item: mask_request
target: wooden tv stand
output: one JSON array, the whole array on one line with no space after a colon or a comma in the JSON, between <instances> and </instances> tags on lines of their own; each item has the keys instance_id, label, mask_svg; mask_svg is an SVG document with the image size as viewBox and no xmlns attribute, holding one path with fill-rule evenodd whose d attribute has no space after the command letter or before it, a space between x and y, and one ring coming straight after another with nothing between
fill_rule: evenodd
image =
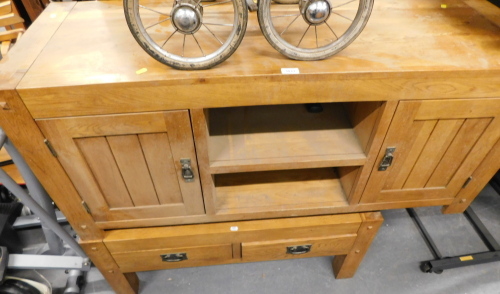
<instances>
[{"instance_id":1,"label":"wooden tv stand","mask_svg":"<svg viewBox=\"0 0 500 294\"><path fill-rule=\"evenodd\" d=\"M0 124L80 236L80 243L117 293L134 293L139 288L136 271L337 254L333 271L338 278L352 277L382 221L380 210L424 206L443 206L443 213L463 212L500 167L500 34L498 9L483 0L452 1L442 8L439 0L391 2L378 0L366 29L350 47L328 60L313 62L292 61L280 55L265 40L258 28L255 13L251 13L246 37L231 59L212 69L203 71L177 71L154 61L136 44L126 25L120 2L52 2L0 64ZM307 103L321 103L324 111L310 114L303 105ZM301 74L281 75L281 68L298 68ZM182 176L193 173L192 182Z\"/></svg>"}]
</instances>

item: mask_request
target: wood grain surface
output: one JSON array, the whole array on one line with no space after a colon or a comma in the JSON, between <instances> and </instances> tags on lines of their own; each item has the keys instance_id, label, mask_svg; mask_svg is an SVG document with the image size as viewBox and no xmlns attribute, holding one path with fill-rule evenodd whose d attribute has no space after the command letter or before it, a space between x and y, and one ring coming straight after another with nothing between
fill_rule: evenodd
<instances>
[{"instance_id":1,"label":"wood grain surface","mask_svg":"<svg viewBox=\"0 0 500 294\"><path fill-rule=\"evenodd\" d=\"M378 170L378 166L374 167L361 201L363 203L442 198L454 198L460 190L465 182L495 145L500 135L499 117L500 113L500 99L459 99L453 100L401 101L377 159L380 163L385 154L386 148L392 147L396 148L391 166L385 171ZM496 162L492 165L498 166Z\"/></svg>"},{"instance_id":2,"label":"wood grain surface","mask_svg":"<svg viewBox=\"0 0 500 294\"><path fill-rule=\"evenodd\" d=\"M85 251L91 260L106 279L116 293L125 294L137 294L139 291L139 279L136 273L123 273L119 266L106 247L102 240L92 241L80 242L80 245Z\"/></svg>"},{"instance_id":3,"label":"wood grain surface","mask_svg":"<svg viewBox=\"0 0 500 294\"><path fill-rule=\"evenodd\" d=\"M136 230L120 230L109 232L104 242L122 271L128 272L146 270L177 268L206 265L306 257L342 254L348 254L358 236L363 217L359 214L344 214L344 215L249 221L214 224L207 224ZM312 244L311 250L308 254L298 255L286 254L286 247L299 245ZM188 259L176 262L168 262L162 261L161 254L186 253Z\"/></svg>"},{"instance_id":4,"label":"wood grain surface","mask_svg":"<svg viewBox=\"0 0 500 294\"><path fill-rule=\"evenodd\" d=\"M58 158L91 211L92 215L96 221L104 221L177 217L184 215L203 215L204 209L190 122L188 110L104 116L51 119L38 120L38 124L58 154ZM194 177L192 182L186 182L182 177L180 158L190 158ZM172 184L172 189L164 185L168 183Z\"/></svg>"},{"instance_id":5,"label":"wood grain surface","mask_svg":"<svg viewBox=\"0 0 500 294\"><path fill-rule=\"evenodd\" d=\"M159 63L147 55L134 40L125 23L121 2L100 2L78 3L25 75L18 89L29 110L35 118L177 109L291 103L342 101L377 101L390 100L470 97L475 98L500 96L500 55L499 44L500 28L481 14L460 0L449 0L446 9L441 8L441 1L435 0L397 2L384 0L377 2L368 25L358 39L344 51L327 60L308 62L293 61L282 56L267 43L257 25L255 13L251 13L247 33L241 45L233 56L217 67L203 71L178 71ZM281 75L281 68L299 68L301 75ZM142 67L148 70L142 74L135 74Z\"/></svg>"},{"instance_id":6,"label":"wood grain surface","mask_svg":"<svg viewBox=\"0 0 500 294\"><path fill-rule=\"evenodd\" d=\"M22 176L19 171L14 164L11 164L0 167L17 183L20 184L24 184L25 182ZM11 160L11 158L4 147L0 151L0 162L3 162Z\"/></svg>"},{"instance_id":7,"label":"wood grain surface","mask_svg":"<svg viewBox=\"0 0 500 294\"><path fill-rule=\"evenodd\" d=\"M335 276L337 279L353 277L361 263L371 244L375 237L377 232L384 220L380 212L370 212L361 214L363 221L357 233L357 237L354 244L351 248L348 254L335 257L332 264Z\"/></svg>"},{"instance_id":8,"label":"wood grain surface","mask_svg":"<svg viewBox=\"0 0 500 294\"><path fill-rule=\"evenodd\" d=\"M218 214L238 214L262 211L271 212L310 208L322 208L348 205L346 198L339 179L333 168L324 168L320 169L314 169L244 173L215 175L216 207Z\"/></svg>"},{"instance_id":9,"label":"wood grain surface","mask_svg":"<svg viewBox=\"0 0 500 294\"><path fill-rule=\"evenodd\" d=\"M211 109L210 114L210 128L209 147L210 169L212 173L240 172L285 169L297 169L311 167L317 167L363 165L366 158L363 148L342 104L323 104L323 111L319 113L309 113L303 105L286 105ZM372 125L367 132L371 134Z\"/></svg>"},{"instance_id":10,"label":"wood grain surface","mask_svg":"<svg viewBox=\"0 0 500 294\"><path fill-rule=\"evenodd\" d=\"M281 259L289 259L331 255L339 255L347 253L353 245L356 238L356 234L346 235L330 236L326 235L318 238L307 238L272 241L262 241L242 243L242 261L257 261ZM287 248L288 246L312 245L310 251L306 253L297 255L291 254L287 254Z\"/></svg>"}]
</instances>

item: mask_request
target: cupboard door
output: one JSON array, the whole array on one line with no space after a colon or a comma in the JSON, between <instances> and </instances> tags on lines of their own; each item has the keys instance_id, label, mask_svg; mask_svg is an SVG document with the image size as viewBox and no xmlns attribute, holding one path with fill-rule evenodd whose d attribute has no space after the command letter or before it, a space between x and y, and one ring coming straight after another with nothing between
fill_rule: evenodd
<instances>
[{"instance_id":1,"label":"cupboard door","mask_svg":"<svg viewBox=\"0 0 500 294\"><path fill-rule=\"evenodd\" d=\"M47 119L37 121L39 126L56 151L58 158L96 221L101 222L204 214L204 209L189 115L187 111L163 112ZM190 182L184 181L180 159L190 158L194 180Z\"/></svg>"},{"instance_id":2,"label":"cupboard door","mask_svg":"<svg viewBox=\"0 0 500 294\"><path fill-rule=\"evenodd\" d=\"M500 99L457 99L455 100L440 100L408 101L400 102L371 174L361 200L362 203L407 201L453 198L459 191L500 137ZM380 170L379 166L386 155L387 148L394 148L392 162L386 170Z\"/></svg>"}]
</instances>

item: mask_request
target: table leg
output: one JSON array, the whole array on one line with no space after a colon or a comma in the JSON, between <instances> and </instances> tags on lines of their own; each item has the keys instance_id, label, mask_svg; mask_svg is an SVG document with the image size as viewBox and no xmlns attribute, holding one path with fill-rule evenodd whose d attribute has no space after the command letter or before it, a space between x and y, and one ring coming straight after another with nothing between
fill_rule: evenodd
<instances>
[{"instance_id":1,"label":"table leg","mask_svg":"<svg viewBox=\"0 0 500 294\"><path fill-rule=\"evenodd\" d=\"M93 241L91 242L81 242L80 244L96 267L97 267L116 293L121 294L137 294L139 289L139 280L137 275L135 272L129 273L123 273L114 260L106 247L101 241Z\"/></svg>"},{"instance_id":2,"label":"table leg","mask_svg":"<svg viewBox=\"0 0 500 294\"><path fill-rule=\"evenodd\" d=\"M340 255L335 257L333 261L333 269L336 279L349 278L353 277L357 269L370 246L379 228L383 222L383 218L380 212L372 212L370 213L362 213L361 216L363 221L358 231L358 235L353 246L347 255Z\"/></svg>"}]
</instances>

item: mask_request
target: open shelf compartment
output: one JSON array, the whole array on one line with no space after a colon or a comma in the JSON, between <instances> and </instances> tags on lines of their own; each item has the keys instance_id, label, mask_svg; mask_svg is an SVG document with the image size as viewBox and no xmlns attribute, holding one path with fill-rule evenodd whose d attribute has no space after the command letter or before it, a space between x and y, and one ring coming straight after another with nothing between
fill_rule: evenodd
<instances>
[{"instance_id":1,"label":"open shelf compartment","mask_svg":"<svg viewBox=\"0 0 500 294\"><path fill-rule=\"evenodd\" d=\"M309 113L303 104L293 105L256 106L209 109L207 115L207 123L209 131L208 142L208 155L211 174L274 170L311 168L341 166L360 166L366 162L366 145L374 124L369 125L376 117L376 112L380 103L376 102L367 102L373 107L356 107L361 103L322 103L323 111L318 113ZM357 127L362 124L362 129ZM359 112L362 108L364 113Z\"/></svg>"},{"instance_id":2,"label":"open shelf compartment","mask_svg":"<svg viewBox=\"0 0 500 294\"><path fill-rule=\"evenodd\" d=\"M225 174L214 175L214 179L216 195L216 210L219 214L296 211L320 208L323 209L344 206L348 206L341 180L334 168L319 168L317 169L304 169Z\"/></svg>"}]
</instances>

